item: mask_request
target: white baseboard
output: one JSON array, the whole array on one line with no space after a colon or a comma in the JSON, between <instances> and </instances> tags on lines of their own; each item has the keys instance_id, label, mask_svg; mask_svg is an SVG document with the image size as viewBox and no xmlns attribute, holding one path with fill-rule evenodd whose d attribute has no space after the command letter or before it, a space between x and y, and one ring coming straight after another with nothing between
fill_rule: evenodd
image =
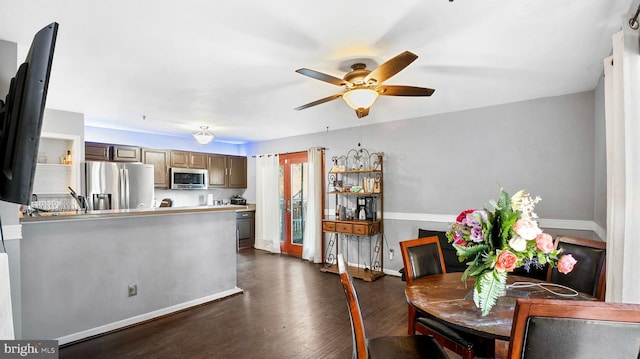
<instances>
[{"instance_id":1,"label":"white baseboard","mask_svg":"<svg viewBox=\"0 0 640 359\"><path fill-rule=\"evenodd\" d=\"M383 272L387 275L395 276L400 277L401 277L401 273L399 271L390 269L384 269Z\"/></svg>"},{"instance_id":2,"label":"white baseboard","mask_svg":"<svg viewBox=\"0 0 640 359\"><path fill-rule=\"evenodd\" d=\"M68 335L57 338L59 345L62 345L105 333L119 329L179 311L205 303L234 295L234 294L243 293L241 288L236 287L236 288L208 296L168 307L132 317L122 320Z\"/></svg>"},{"instance_id":3,"label":"white baseboard","mask_svg":"<svg viewBox=\"0 0 640 359\"><path fill-rule=\"evenodd\" d=\"M546 219L540 217L538 220L540 227L545 228L580 230L592 231L598 235L602 240L606 240L606 230L601 227L593 221L585 220ZM386 212L384 214L385 220L417 221L443 223L452 223L455 219L457 215L448 215L438 214L418 213Z\"/></svg>"}]
</instances>

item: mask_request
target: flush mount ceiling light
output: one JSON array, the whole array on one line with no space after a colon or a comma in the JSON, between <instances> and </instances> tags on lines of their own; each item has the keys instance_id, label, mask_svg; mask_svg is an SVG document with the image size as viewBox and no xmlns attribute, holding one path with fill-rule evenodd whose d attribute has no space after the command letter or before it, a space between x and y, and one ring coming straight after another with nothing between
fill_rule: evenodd
<instances>
[{"instance_id":1,"label":"flush mount ceiling light","mask_svg":"<svg viewBox=\"0 0 640 359\"><path fill-rule=\"evenodd\" d=\"M193 134L194 137L197 142L203 145L210 144L208 143L212 142L215 137L216 136L208 131L209 126L200 126L200 131L197 132Z\"/></svg>"}]
</instances>

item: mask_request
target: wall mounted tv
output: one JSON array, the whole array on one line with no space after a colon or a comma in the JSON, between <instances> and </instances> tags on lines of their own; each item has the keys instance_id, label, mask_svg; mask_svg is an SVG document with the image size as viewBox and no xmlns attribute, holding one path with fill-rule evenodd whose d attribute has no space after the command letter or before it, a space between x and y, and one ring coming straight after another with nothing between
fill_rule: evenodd
<instances>
[{"instance_id":1,"label":"wall mounted tv","mask_svg":"<svg viewBox=\"0 0 640 359\"><path fill-rule=\"evenodd\" d=\"M25 61L19 67L14 78L11 79L9 91L4 102L0 100L0 200L20 204L29 204L33 187L40 136L51 67L58 28L58 24L54 22L36 33Z\"/></svg>"}]
</instances>

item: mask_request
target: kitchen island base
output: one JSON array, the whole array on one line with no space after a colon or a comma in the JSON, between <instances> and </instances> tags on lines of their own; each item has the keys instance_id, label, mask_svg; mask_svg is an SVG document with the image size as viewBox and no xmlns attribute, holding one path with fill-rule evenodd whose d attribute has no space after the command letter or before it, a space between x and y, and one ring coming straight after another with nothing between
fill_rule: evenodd
<instances>
[{"instance_id":1,"label":"kitchen island base","mask_svg":"<svg viewBox=\"0 0 640 359\"><path fill-rule=\"evenodd\" d=\"M221 211L161 212L155 214L112 216L105 217L95 216L22 222L23 237L20 244L22 338L58 339L60 344L69 343L242 292L236 281L236 218L234 209ZM132 285L137 286L137 294L130 297L128 288Z\"/></svg>"}]
</instances>

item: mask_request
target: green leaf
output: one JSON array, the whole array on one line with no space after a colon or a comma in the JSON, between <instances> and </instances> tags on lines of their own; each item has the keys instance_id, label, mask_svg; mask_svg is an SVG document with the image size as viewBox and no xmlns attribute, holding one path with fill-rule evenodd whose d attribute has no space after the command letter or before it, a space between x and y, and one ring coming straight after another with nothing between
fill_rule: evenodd
<instances>
[{"instance_id":1,"label":"green leaf","mask_svg":"<svg viewBox=\"0 0 640 359\"><path fill-rule=\"evenodd\" d=\"M488 250L488 246L486 245L479 245L471 246L467 247L455 244L451 245L456 249L457 255L460 259L464 260L464 259L472 257L483 251Z\"/></svg>"},{"instance_id":2,"label":"green leaf","mask_svg":"<svg viewBox=\"0 0 640 359\"><path fill-rule=\"evenodd\" d=\"M482 316L486 316L490 311L504 291L507 277L507 272L488 271L476 277L476 284L474 288L474 301L477 307L481 308Z\"/></svg>"}]
</instances>

